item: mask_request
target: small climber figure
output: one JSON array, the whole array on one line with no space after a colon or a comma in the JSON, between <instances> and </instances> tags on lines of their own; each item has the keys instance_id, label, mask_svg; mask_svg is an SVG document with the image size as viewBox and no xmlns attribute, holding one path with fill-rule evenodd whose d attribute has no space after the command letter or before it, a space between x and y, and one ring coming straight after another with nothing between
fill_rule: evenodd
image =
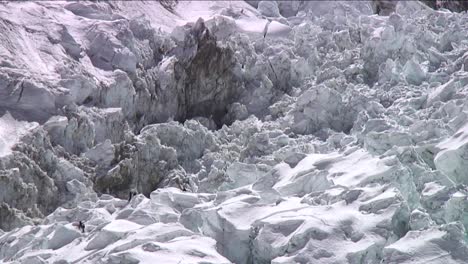
<instances>
[{"instance_id":1,"label":"small climber figure","mask_svg":"<svg viewBox=\"0 0 468 264\"><path fill-rule=\"evenodd\" d=\"M376 5L376 14L379 15L380 15L381 11L381 9L380 5Z\"/></svg>"},{"instance_id":2,"label":"small climber figure","mask_svg":"<svg viewBox=\"0 0 468 264\"><path fill-rule=\"evenodd\" d=\"M267 36L269 26L272 21L273 20L268 20L268 21L265 25L263 32L263 38L266 38L266 34Z\"/></svg>"},{"instance_id":3,"label":"small climber figure","mask_svg":"<svg viewBox=\"0 0 468 264\"><path fill-rule=\"evenodd\" d=\"M129 202L130 202L133 197L137 195L137 192L133 190L132 189L129 193L128 203Z\"/></svg>"},{"instance_id":4,"label":"small climber figure","mask_svg":"<svg viewBox=\"0 0 468 264\"><path fill-rule=\"evenodd\" d=\"M78 228L83 232L81 233L85 233L85 224L81 221L79 221L78 226Z\"/></svg>"},{"instance_id":5,"label":"small climber figure","mask_svg":"<svg viewBox=\"0 0 468 264\"><path fill-rule=\"evenodd\" d=\"M183 180L180 179L182 178L177 177L175 180L180 189L184 192L188 191L187 190L187 189L184 183L183 184Z\"/></svg>"}]
</instances>

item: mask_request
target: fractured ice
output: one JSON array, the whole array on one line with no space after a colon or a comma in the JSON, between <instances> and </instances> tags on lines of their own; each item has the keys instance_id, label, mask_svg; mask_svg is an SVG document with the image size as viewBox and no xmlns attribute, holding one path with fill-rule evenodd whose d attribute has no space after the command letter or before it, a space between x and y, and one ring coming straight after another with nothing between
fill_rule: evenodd
<instances>
[{"instance_id":1,"label":"fractured ice","mask_svg":"<svg viewBox=\"0 0 468 264\"><path fill-rule=\"evenodd\" d=\"M0 263L208 263L468 263L467 231L468 225L468 102L468 40L467 14L432 9L417 1L401 1L383 6L382 14L377 16L375 3L360 1L164 1L54 2L0 2L0 214ZM85 231L78 230L78 221L84 221Z\"/></svg>"}]
</instances>

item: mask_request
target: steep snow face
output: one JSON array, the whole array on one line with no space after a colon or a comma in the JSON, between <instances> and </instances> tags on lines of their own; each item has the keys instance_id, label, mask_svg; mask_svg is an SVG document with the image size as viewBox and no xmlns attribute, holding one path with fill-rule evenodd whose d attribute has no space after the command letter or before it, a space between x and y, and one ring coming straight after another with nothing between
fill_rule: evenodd
<instances>
[{"instance_id":1,"label":"steep snow face","mask_svg":"<svg viewBox=\"0 0 468 264\"><path fill-rule=\"evenodd\" d=\"M6 112L0 119L0 157L3 157L7 155L11 154L11 150L14 145L19 142L20 138L31 130L39 125L36 123L31 123L17 120L13 118L9 112Z\"/></svg>"},{"instance_id":2,"label":"steep snow face","mask_svg":"<svg viewBox=\"0 0 468 264\"><path fill-rule=\"evenodd\" d=\"M416 1L400 1L376 16L371 2L360 1L162 1L58 2L0 2L0 221L0 263L222 263L467 263L468 192L466 172L468 64L467 19L461 14L432 10ZM78 228L79 220L85 224L84 231Z\"/></svg>"}]
</instances>

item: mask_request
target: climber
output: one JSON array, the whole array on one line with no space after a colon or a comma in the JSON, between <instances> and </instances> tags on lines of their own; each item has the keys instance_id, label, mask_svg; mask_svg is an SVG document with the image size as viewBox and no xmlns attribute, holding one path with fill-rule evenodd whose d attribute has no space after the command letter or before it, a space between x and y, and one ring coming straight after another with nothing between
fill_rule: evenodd
<instances>
[{"instance_id":1,"label":"climber","mask_svg":"<svg viewBox=\"0 0 468 264\"><path fill-rule=\"evenodd\" d=\"M182 180L180 178L176 178L175 180L179 188L180 189L185 192L187 191L187 189L184 184ZM211 115L210 118L212 118Z\"/></svg>"},{"instance_id":2,"label":"climber","mask_svg":"<svg viewBox=\"0 0 468 264\"><path fill-rule=\"evenodd\" d=\"M381 10L380 5L376 5L376 14L379 15L380 15Z\"/></svg>"},{"instance_id":3,"label":"climber","mask_svg":"<svg viewBox=\"0 0 468 264\"><path fill-rule=\"evenodd\" d=\"M269 26L272 21L273 20L268 20L268 21L265 25L263 32L263 38L266 38L266 34L267 36Z\"/></svg>"},{"instance_id":4,"label":"climber","mask_svg":"<svg viewBox=\"0 0 468 264\"><path fill-rule=\"evenodd\" d=\"M129 203L133 197L137 195L137 192L133 190L129 192L129 196L128 201Z\"/></svg>"},{"instance_id":5,"label":"climber","mask_svg":"<svg viewBox=\"0 0 468 264\"><path fill-rule=\"evenodd\" d=\"M83 234L85 231L85 224L81 221L79 221L78 226L78 227L82 232Z\"/></svg>"}]
</instances>

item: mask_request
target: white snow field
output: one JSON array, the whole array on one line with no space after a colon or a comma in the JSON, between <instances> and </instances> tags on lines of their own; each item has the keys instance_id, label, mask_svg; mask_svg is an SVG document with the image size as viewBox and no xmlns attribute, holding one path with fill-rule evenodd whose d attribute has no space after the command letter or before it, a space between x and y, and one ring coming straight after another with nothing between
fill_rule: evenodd
<instances>
[{"instance_id":1,"label":"white snow field","mask_svg":"<svg viewBox=\"0 0 468 264\"><path fill-rule=\"evenodd\" d=\"M383 264L468 264L468 15L444 10L435 11L416 1L398 1L386 16L374 15L369 1L186 1L164 0L158 1L31 1L0 2L0 263L43 264L101 263L116 264L187 264L191 263L282 264ZM86 225L83 233L77 226L80 220Z\"/></svg>"}]
</instances>

